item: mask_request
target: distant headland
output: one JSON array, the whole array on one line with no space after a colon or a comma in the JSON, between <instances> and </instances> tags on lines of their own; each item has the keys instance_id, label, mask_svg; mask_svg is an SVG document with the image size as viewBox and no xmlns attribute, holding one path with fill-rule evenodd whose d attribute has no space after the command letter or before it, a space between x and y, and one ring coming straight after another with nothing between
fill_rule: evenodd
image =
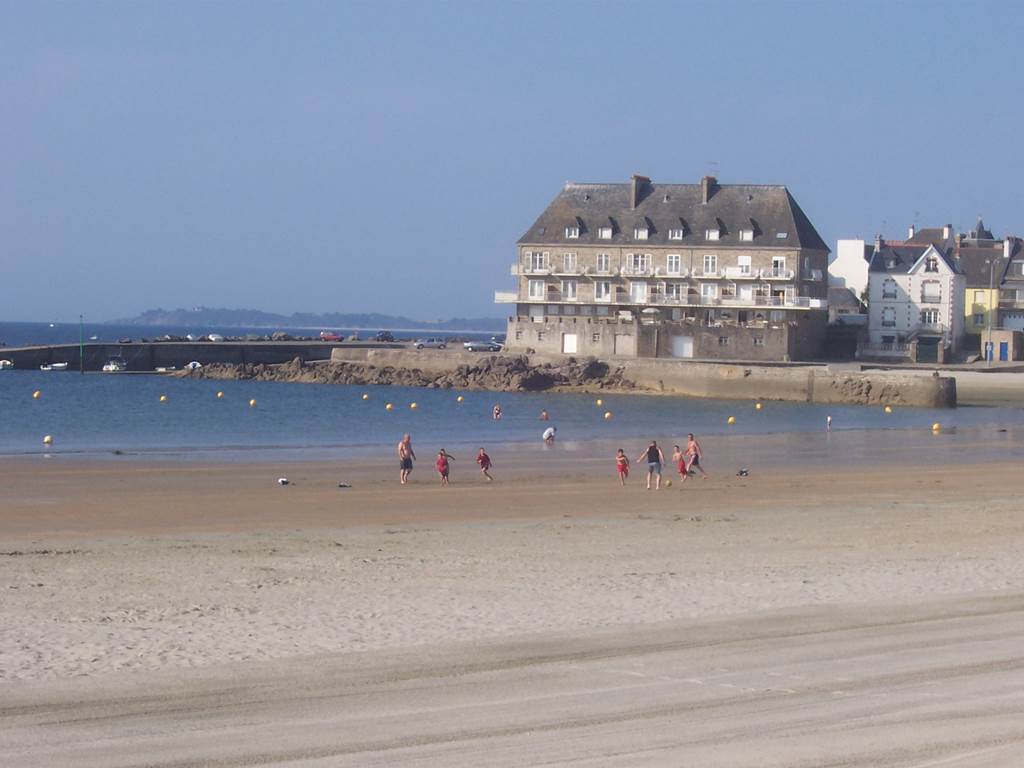
<instances>
[{"instance_id":1,"label":"distant headland","mask_svg":"<svg viewBox=\"0 0 1024 768\"><path fill-rule=\"evenodd\" d=\"M340 328L353 329L416 329L446 331L486 331L505 332L506 325L504 318L457 318L429 321L376 313L296 313L285 315L250 309L233 309L199 307L191 309L149 309L134 317L111 320L106 324L117 325L203 327Z\"/></svg>"}]
</instances>

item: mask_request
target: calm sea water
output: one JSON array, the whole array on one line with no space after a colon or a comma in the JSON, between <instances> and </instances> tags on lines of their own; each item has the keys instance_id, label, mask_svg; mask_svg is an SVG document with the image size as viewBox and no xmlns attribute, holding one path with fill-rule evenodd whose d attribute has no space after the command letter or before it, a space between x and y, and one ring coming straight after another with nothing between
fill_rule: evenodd
<instances>
[{"instance_id":1,"label":"calm sea water","mask_svg":"<svg viewBox=\"0 0 1024 768\"><path fill-rule=\"evenodd\" d=\"M85 323L82 332L86 341L115 342L123 338L138 340L142 338L152 339L166 334L183 337L188 334L201 335L217 333L227 337L239 337L247 334L268 335L280 330L295 336L317 336L323 328L214 327L152 326L95 324ZM55 323L0 322L0 344L12 347L37 345L78 344L80 339L79 324ZM489 338L494 334L459 331L411 331L391 330L397 340L430 336L439 336L457 338ZM347 335L354 333L365 339L372 337L379 329L329 328Z\"/></svg>"},{"instance_id":2,"label":"calm sea water","mask_svg":"<svg viewBox=\"0 0 1024 768\"><path fill-rule=\"evenodd\" d=\"M451 445L538 442L545 424L537 419L541 409L547 409L562 441L660 438L664 442L676 441L690 430L703 436L723 434L756 436L777 433L823 433L826 415L833 415L833 430L907 429L928 432L932 422L941 421L944 431L989 425L1024 434L1024 410L1011 408L897 409L887 415L881 408L766 402L758 412L752 402L635 395L605 395L599 407L593 395L571 394L462 392L400 387L365 387L257 382L183 380L152 375L111 375L70 372L4 371L0 373L0 455L42 453L42 436L53 435L56 453L153 452L190 455L192 451L250 455L305 449L318 456L359 454L392 445L403 432L411 432L420 444ZM505 418L495 422L490 414L494 403L501 403ZM727 425L728 416L736 416L736 425Z\"/></svg>"}]
</instances>

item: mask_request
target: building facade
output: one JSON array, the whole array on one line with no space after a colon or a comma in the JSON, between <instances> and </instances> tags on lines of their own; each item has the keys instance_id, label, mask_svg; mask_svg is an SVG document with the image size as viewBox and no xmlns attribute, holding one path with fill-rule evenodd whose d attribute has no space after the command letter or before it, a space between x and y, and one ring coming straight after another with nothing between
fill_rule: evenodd
<instances>
[{"instance_id":1,"label":"building facade","mask_svg":"<svg viewBox=\"0 0 1024 768\"><path fill-rule=\"evenodd\" d=\"M945 362L958 352L962 342L966 280L956 260L934 245L880 243L873 253L869 265L868 300L868 336L859 350L859 357L891 358L923 362Z\"/></svg>"},{"instance_id":2,"label":"building facade","mask_svg":"<svg viewBox=\"0 0 1024 768\"><path fill-rule=\"evenodd\" d=\"M711 176L695 185L657 184L640 175L624 184L567 184L517 243L517 259L510 272L516 279L516 290L496 293L496 302L511 305L507 338L508 348L571 355L759 360L805 359L819 354L827 322L827 247L785 186L721 185Z\"/></svg>"}]
</instances>

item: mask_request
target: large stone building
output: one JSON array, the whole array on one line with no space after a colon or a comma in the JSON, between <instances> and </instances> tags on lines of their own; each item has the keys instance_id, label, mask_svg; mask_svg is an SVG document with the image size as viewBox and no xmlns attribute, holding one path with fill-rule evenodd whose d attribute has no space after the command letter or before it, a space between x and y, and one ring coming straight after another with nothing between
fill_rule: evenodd
<instances>
[{"instance_id":1,"label":"large stone building","mask_svg":"<svg viewBox=\"0 0 1024 768\"><path fill-rule=\"evenodd\" d=\"M827 323L827 246L785 186L751 185L719 185L714 177L706 177L698 184L657 184L642 175L622 184L567 184L519 241L511 274L517 278L516 291L496 293L496 302L512 305L507 338L510 349L532 349L539 352L605 356L764 360L806 359L819 354Z\"/></svg>"}]
</instances>

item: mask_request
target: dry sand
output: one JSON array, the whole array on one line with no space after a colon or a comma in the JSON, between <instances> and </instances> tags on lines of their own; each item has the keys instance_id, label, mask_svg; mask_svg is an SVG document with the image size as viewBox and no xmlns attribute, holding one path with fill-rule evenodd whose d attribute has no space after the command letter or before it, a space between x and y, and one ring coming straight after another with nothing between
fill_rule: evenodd
<instances>
[{"instance_id":1,"label":"dry sand","mask_svg":"<svg viewBox=\"0 0 1024 768\"><path fill-rule=\"evenodd\" d=\"M1024 481L1015 461L956 467L934 463L923 449L905 466L756 471L748 479L722 474L657 492L644 492L638 467L625 490L606 467L559 455L495 456L497 483L484 485L468 456L456 463L453 486L441 490L424 462L410 486L400 488L391 465L173 464L24 460L0 463L0 520L0 749L5 765L729 765L1011 766L1024 751L1024 517L1020 500Z\"/></svg>"}]
</instances>

